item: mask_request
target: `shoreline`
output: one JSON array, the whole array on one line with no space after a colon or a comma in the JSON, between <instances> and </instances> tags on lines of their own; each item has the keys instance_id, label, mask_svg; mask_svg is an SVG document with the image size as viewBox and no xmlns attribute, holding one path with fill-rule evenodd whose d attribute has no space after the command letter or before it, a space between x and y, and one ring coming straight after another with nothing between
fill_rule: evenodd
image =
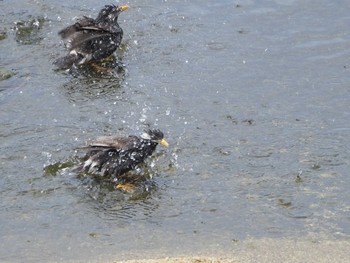
<instances>
[{"instance_id":1,"label":"shoreline","mask_svg":"<svg viewBox=\"0 0 350 263\"><path fill-rule=\"evenodd\" d=\"M296 262L321 263L337 263L350 262L350 240L346 239L342 240L309 238L303 239L281 239L263 238L261 239L250 239L239 242L232 249L227 256L202 256L198 255L190 256L186 255L177 257L159 257L155 256L148 258L117 261L111 261L114 263L251 263L255 262L264 263Z\"/></svg>"}]
</instances>

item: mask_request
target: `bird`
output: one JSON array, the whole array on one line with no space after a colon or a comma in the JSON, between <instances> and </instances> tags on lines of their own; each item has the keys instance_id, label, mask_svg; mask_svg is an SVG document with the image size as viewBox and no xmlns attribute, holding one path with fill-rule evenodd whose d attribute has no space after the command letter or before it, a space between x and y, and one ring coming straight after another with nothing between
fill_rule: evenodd
<instances>
[{"instance_id":1,"label":"bird","mask_svg":"<svg viewBox=\"0 0 350 263\"><path fill-rule=\"evenodd\" d=\"M132 170L138 165L144 162L146 158L152 155L158 144L166 147L170 146L164 138L164 134L158 129L149 129L144 131L140 136L130 135L127 137L117 136L119 135L111 136L103 136L89 142L86 148L88 151L84 158L84 162L80 170L85 173L114 179L118 180L123 178L123 175Z\"/></svg>"},{"instance_id":2,"label":"bird","mask_svg":"<svg viewBox=\"0 0 350 263\"><path fill-rule=\"evenodd\" d=\"M69 50L69 54L54 61L54 63L58 69L70 69L73 65L77 66L89 62L97 62L110 56L114 53L121 43L123 36L123 30L119 25L117 20L120 13L130 8L125 5L120 6L112 5L106 5L99 13L96 19L85 16L78 19L76 23L65 28L58 33L61 38L65 41L66 46Z\"/></svg>"}]
</instances>

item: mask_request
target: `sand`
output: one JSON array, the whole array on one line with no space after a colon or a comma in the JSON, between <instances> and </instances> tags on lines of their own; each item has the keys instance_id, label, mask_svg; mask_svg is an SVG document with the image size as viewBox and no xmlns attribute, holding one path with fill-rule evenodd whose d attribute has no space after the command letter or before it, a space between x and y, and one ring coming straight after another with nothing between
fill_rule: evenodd
<instances>
[{"instance_id":1,"label":"sand","mask_svg":"<svg viewBox=\"0 0 350 263\"><path fill-rule=\"evenodd\" d=\"M221 257L193 256L189 256L170 258L159 258L155 257L148 259L140 259L121 261L114 261L114 263L199 263L251 263L255 262L260 263L279 263L283 262L294 263L343 263L350 262L350 240L330 240L306 239L300 240L274 239L266 238L264 239L256 239L246 240L242 242L238 242L228 256Z\"/></svg>"}]
</instances>

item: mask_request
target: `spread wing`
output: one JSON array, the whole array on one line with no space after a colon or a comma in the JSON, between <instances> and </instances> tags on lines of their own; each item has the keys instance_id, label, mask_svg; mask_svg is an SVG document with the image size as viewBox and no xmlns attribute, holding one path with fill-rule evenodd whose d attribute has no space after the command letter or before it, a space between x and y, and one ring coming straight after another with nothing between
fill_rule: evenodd
<instances>
[{"instance_id":1,"label":"spread wing","mask_svg":"<svg viewBox=\"0 0 350 263\"><path fill-rule=\"evenodd\" d=\"M85 16L81 18L74 24L65 28L58 33L65 42L67 42L67 45L70 50L77 49L78 47L78 51L85 53L86 52L91 52L91 45L94 43L98 43L105 40L110 41L111 33L102 28L97 25L95 20L91 18Z\"/></svg>"},{"instance_id":2,"label":"spread wing","mask_svg":"<svg viewBox=\"0 0 350 263\"><path fill-rule=\"evenodd\" d=\"M110 22L98 22L94 19L85 16L79 19L78 19L76 23L60 31L59 34L66 44L66 47L75 55L79 55L86 60L82 63L92 60L96 61L108 57L113 54L120 44L123 36L123 31L116 22L111 24Z\"/></svg>"}]
</instances>

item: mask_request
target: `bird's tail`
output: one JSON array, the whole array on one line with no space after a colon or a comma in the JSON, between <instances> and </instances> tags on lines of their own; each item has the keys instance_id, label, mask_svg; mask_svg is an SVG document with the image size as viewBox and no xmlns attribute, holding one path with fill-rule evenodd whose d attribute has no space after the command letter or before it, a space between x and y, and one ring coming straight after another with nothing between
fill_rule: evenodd
<instances>
[{"instance_id":1,"label":"bird's tail","mask_svg":"<svg viewBox=\"0 0 350 263\"><path fill-rule=\"evenodd\" d=\"M78 64L82 59L82 56L78 55L80 54L72 53L71 53L66 56L59 58L55 61L54 62L54 66L55 64L58 69L70 69L74 64Z\"/></svg>"}]
</instances>

